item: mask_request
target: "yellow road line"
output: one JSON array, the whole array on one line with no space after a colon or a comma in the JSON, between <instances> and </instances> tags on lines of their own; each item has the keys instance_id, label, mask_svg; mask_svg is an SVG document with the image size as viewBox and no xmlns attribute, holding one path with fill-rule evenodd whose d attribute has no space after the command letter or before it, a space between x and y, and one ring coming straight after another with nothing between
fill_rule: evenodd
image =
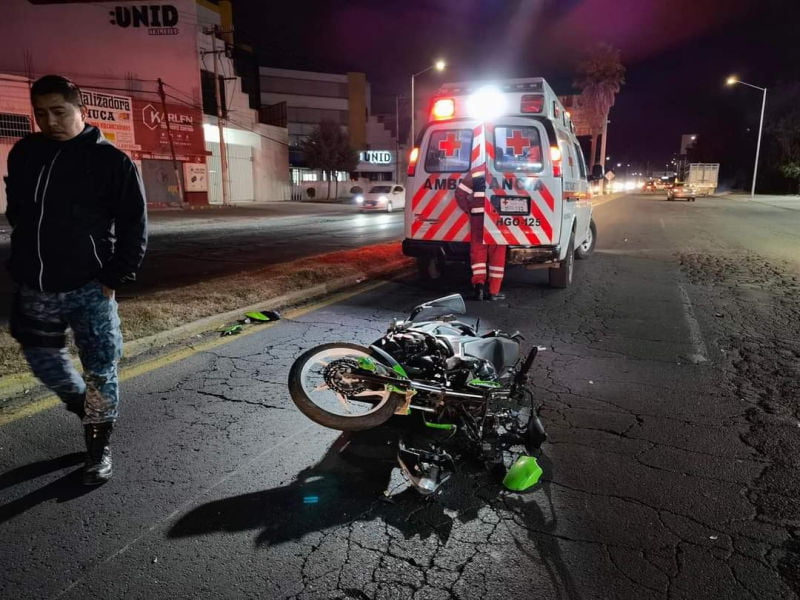
<instances>
[{"instance_id":1,"label":"yellow road line","mask_svg":"<svg viewBox=\"0 0 800 600\"><path fill-rule=\"evenodd\" d=\"M121 382L137 377L187 358L195 354L213 349L233 342L244 337L260 332L271 324L254 324L253 328L245 329L239 334L228 336L222 336L185 348L161 355L123 369L120 374ZM336 293L326 298L303 307L291 310L283 314L285 318L290 319L299 317L319 309L385 285L387 281L377 281L360 285L355 290ZM0 426L28 417L61 404L60 399L53 394L42 398L0 414Z\"/></svg>"}]
</instances>

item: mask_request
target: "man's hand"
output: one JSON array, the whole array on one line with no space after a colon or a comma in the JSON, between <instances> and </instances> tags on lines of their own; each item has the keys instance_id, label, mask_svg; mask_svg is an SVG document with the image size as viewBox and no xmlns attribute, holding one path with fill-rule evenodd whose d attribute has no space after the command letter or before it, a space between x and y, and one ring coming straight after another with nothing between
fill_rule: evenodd
<instances>
[{"instance_id":1,"label":"man's hand","mask_svg":"<svg viewBox=\"0 0 800 600\"><path fill-rule=\"evenodd\" d=\"M115 290L106 286L101 284L103 295L110 300L113 300L115 297Z\"/></svg>"}]
</instances>

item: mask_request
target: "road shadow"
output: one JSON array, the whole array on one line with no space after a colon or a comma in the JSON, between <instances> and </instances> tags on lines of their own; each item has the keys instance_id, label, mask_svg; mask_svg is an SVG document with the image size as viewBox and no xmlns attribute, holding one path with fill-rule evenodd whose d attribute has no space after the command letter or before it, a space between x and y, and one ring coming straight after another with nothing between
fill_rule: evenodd
<instances>
[{"instance_id":1,"label":"road shadow","mask_svg":"<svg viewBox=\"0 0 800 600\"><path fill-rule=\"evenodd\" d=\"M44 486L17 499L0 506L0 523L5 522L44 502L55 499L59 503L68 501L88 493L93 489L82 484L82 469L79 468ZM85 453L77 452L64 455L54 459L32 463L11 470L0 475L0 490L11 487L22 482L31 480L44 475L83 463L85 459Z\"/></svg>"},{"instance_id":2,"label":"road shadow","mask_svg":"<svg viewBox=\"0 0 800 600\"><path fill-rule=\"evenodd\" d=\"M504 494L499 500L508 512L513 513L515 521L527 530L527 534L536 549L536 554L532 555L515 539L517 550L524 554L529 555L532 561L542 565L546 571L557 595L553 600L580 600L582 597L561 551L557 512L552 497L551 485L549 479L544 479L534 488L543 491L546 502L542 505L535 501L525 494ZM542 450L536 458L545 474L554 472L554 465Z\"/></svg>"},{"instance_id":3,"label":"road shadow","mask_svg":"<svg viewBox=\"0 0 800 600\"><path fill-rule=\"evenodd\" d=\"M198 507L183 516L168 532L169 539L210 534L217 532L259 531L255 545L271 545L298 539L308 533L378 519L394 527L407 538L418 536L423 539L435 535L444 543L449 537L455 521L466 522L478 518L478 510L499 493L500 487L480 465L462 461L457 472L445 483L440 493L432 497L423 497L411 487L387 496L387 489L392 483L392 472L396 467L396 439L399 432L392 424L367 431L340 435L319 463L304 470L289 485L215 501Z\"/></svg>"}]
</instances>

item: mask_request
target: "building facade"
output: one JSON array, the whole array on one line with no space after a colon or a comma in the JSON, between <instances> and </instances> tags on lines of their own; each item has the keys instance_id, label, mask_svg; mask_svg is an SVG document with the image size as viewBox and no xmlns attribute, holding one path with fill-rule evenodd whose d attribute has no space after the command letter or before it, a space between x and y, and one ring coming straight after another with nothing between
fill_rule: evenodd
<instances>
[{"instance_id":1,"label":"building facade","mask_svg":"<svg viewBox=\"0 0 800 600\"><path fill-rule=\"evenodd\" d=\"M288 149L285 130L258 124L258 112L250 109L246 115L247 98L237 90L238 80L225 53L232 45L230 3L225 0L172 0L162 3L141 4L128 2L72 2L65 0L5 0L0 25L0 104L17 112L3 112L7 126L0 128L0 169L6 169L6 153L20 136L35 127L28 106L23 108L20 90L25 89L25 102L30 83L44 74L55 73L69 77L83 89L89 122L99 127L107 138L133 158L143 175L149 207L199 205L220 201L221 179L215 165L214 139L209 126L216 128L216 117L204 115L204 72L214 56L218 58L217 69L227 86L226 98L231 109L224 131L231 130L225 144L232 144L230 155L243 158L232 179L248 183L236 201L260 199L277 200L288 199ZM4 189L0 193L0 208L5 209ZM206 53L216 44L219 54Z\"/></svg>"},{"instance_id":2,"label":"building facade","mask_svg":"<svg viewBox=\"0 0 800 600\"><path fill-rule=\"evenodd\" d=\"M336 173L338 195L347 196L352 188L373 181L393 181L398 175L398 161L399 149L391 125L387 125L384 119L371 115L371 89L363 73L334 74L274 68L260 66L259 77L262 119L286 126L288 131L290 174L293 189L292 198L307 199L312 192L317 198L320 193L327 194L327 184L322 173L309 168L304 159L301 144L323 120L334 121L349 133L351 147L359 153L359 164L353 173Z\"/></svg>"}]
</instances>

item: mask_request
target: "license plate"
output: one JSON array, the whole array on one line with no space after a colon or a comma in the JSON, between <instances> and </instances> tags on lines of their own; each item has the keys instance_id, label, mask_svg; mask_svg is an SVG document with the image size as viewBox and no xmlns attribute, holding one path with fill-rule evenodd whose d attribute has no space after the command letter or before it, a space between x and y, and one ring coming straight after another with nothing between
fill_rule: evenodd
<instances>
[{"instance_id":1,"label":"license plate","mask_svg":"<svg viewBox=\"0 0 800 600\"><path fill-rule=\"evenodd\" d=\"M500 215L530 215L530 198L521 196L493 196L493 202Z\"/></svg>"}]
</instances>

